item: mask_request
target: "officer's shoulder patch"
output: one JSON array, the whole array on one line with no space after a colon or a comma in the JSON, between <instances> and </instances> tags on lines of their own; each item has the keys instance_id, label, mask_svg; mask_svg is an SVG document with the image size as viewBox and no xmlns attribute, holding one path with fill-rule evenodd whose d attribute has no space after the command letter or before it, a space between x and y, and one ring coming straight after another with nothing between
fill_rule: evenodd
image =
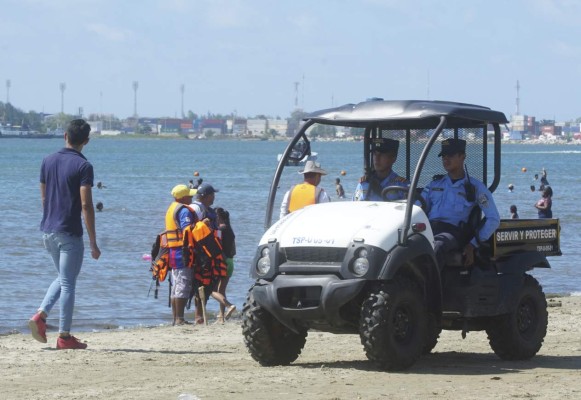
<instances>
[{"instance_id":1,"label":"officer's shoulder patch","mask_svg":"<svg viewBox=\"0 0 581 400\"><path fill-rule=\"evenodd\" d=\"M478 201L479 205L483 208L487 208L489 204L488 197L487 198L486 194L481 194L478 199Z\"/></svg>"},{"instance_id":2,"label":"officer's shoulder patch","mask_svg":"<svg viewBox=\"0 0 581 400\"><path fill-rule=\"evenodd\" d=\"M398 182L405 182L406 180L406 178L399 176L397 177L396 177L395 181Z\"/></svg>"},{"instance_id":3,"label":"officer's shoulder patch","mask_svg":"<svg viewBox=\"0 0 581 400\"><path fill-rule=\"evenodd\" d=\"M442 174L437 174L433 176L432 180L435 181L440 180L446 175Z\"/></svg>"}]
</instances>

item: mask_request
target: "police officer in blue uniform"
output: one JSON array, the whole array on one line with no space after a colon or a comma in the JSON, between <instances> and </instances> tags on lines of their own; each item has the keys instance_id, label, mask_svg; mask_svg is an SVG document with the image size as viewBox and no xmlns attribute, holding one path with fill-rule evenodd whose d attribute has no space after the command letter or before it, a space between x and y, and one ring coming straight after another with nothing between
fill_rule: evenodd
<instances>
[{"instance_id":1,"label":"police officer in blue uniform","mask_svg":"<svg viewBox=\"0 0 581 400\"><path fill-rule=\"evenodd\" d=\"M431 224L434 235L436 257L441 270L443 266L446 253L452 250L463 249L465 267L474 263L474 249L478 247L480 242L488 240L500 224L500 217L491 193L483 183L467 174L464 168L466 141L461 139L447 139L442 141L440 154L443 166L448 174L433 181L423 189L422 196L426 202L427 207L426 211ZM466 237L466 233L462 230L462 225L468 221L471 212L475 205L479 207L486 218L484 225L480 228L475 237Z\"/></svg>"},{"instance_id":2,"label":"police officer in blue uniform","mask_svg":"<svg viewBox=\"0 0 581 400\"><path fill-rule=\"evenodd\" d=\"M395 173L391 168L397 159L399 145L399 141L387 138L377 138L372 140L373 162L373 171L370 177L365 176L361 178L353 196L353 201L383 201L381 193L385 187L392 186L409 187L409 181ZM407 192L401 191L392 191L387 193L387 200L396 200L406 198Z\"/></svg>"}]
</instances>

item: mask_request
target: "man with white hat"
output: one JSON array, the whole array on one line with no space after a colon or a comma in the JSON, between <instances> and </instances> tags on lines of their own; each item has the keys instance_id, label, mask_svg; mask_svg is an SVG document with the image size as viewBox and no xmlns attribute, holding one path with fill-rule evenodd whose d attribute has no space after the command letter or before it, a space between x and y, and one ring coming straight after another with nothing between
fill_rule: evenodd
<instances>
[{"instance_id":1,"label":"man with white hat","mask_svg":"<svg viewBox=\"0 0 581 400\"><path fill-rule=\"evenodd\" d=\"M321 168L320 164L310 160L305 163L304 170L298 173L303 175L304 182L300 184L293 186L290 190L285 193L281 206L280 219L290 213L308 205L320 203L329 202L330 200L324 189L318 187L321 180L322 176L327 174L325 170Z\"/></svg>"}]
</instances>

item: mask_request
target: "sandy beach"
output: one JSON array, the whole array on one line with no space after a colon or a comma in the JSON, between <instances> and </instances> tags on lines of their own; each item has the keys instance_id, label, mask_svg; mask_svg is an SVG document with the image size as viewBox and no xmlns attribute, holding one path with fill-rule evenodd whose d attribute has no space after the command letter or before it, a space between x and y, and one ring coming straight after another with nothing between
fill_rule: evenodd
<instances>
[{"instance_id":1,"label":"sandy beach","mask_svg":"<svg viewBox=\"0 0 581 400\"><path fill-rule=\"evenodd\" d=\"M357 335L335 335L311 331L301 356L292 366L268 368L262 367L252 360L243 343L239 320L234 319L222 325L141 328L76 334L90 346L87 350L54 351L56 332L48 332L49 344L41 344L28 335L16 334L0 337L0 399L177 399L180 394L190 394L192 399L488 399L536 398L541 399L581 399L581 296L549 299L549 329L542 349L532 360L521 362L502 361L492 352L484 332L470 332L463 341L458 331L444 331L433 354L424 357L408 371L394 373L379 371L366 359Z\"/></svg>"}]
</instances>

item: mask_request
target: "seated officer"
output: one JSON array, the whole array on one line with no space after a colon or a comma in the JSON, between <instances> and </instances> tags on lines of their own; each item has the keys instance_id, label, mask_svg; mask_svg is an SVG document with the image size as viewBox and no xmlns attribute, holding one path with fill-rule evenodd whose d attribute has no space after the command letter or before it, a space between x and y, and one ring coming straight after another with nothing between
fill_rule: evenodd
<instances>
[{"instance_id":1,"label":"seated officer","mask_svg":"<svg viewBox=\"0 0 581 400\"><path fill-rule=\"evenodd\" d=\"M465 257L464 266L473 265L474 259L474 249L478 247L479 243L488 240L500 224L500 216L490 192L483 183L467 174L464 168L466 141L461 139L447 139L442 141L440 154L443 166L448 174L433 181L423 189L422 196L427 204L426 212L430 221L434 235L436 257L441 271L444 265L445 254L451 250L462 249ZM475 237L467 237L462 228L463 223L467 223L470 213L475 206L479 207L486 218L484 225L480 228Z\"/></svg>"},{"instance_id":2,"label":"seated officer","mask_svg":"<svg viewBox=\"0 0 581 400\"><path fill-rule=\"evenodd\" d=\"M377 138L372 140L373 171L370 177L365 176L360 179L353 196L353 201L383 201L381 193L384 188L390 186L395 186L408 187L410 183L404 178L396 174L392 169L393 164L396 162L398 153L399 141L387 138ZM392 191L387 194L388 200L396 200L406 198L406 192L402 191Z\"/></svg>"}]
</instances>

